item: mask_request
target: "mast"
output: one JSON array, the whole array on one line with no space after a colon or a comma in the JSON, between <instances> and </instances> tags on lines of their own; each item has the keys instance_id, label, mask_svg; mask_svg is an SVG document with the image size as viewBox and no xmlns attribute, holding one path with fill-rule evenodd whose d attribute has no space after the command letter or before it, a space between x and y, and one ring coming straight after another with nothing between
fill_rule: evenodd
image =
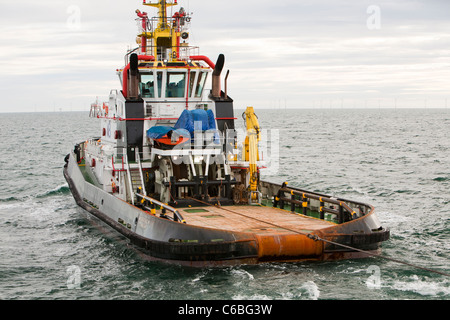
<instances>
[{"instance_id":1,"label":"mast","mask_svg":"<svg viewBox=\"0 0 450 320\"><path fill-rule=\"evenodd\" d=\"M183 8L172 17L167 17L167 8L178 5L177 0L170 2L166 0L161 0L155 3L143 1L143 5L154 7L158 8L158 17L149 20L145 12L141 13L138 9L136 12L142 23L142 27L141 34L138 35L138 42L141 46L141 54L149 54L155 57L158 61L164 60L175 61L180 58L180 40L183 35L183 39L187 39L187 33L182 33L182 27L184 24L186 14ZM158 26L154 28L153 24Z\"/></svg>"},{"instance_id":2,"label":"mast","mask_svg":"<svg viewBox=\"0 0 450 320\"><path fill-rule=\"evenodd\" d=\"M158 8L158 20L159 18L158 28L163 29L170 28L170 27L167 23L167 7L169 7L177 5L177 0L176 0L172 3L167 3L167 1L166 0L162 0L156 3L146 3L145 0L144 1L143 5L151 6L154 7Z\"/></svg>"}]
</instances>

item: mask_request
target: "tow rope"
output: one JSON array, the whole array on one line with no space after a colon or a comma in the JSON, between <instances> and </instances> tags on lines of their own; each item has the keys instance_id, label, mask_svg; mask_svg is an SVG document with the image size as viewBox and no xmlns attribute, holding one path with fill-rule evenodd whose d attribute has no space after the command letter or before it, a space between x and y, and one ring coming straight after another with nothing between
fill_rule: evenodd
<instances>
[{"instance_id":1,"label":"tow rope","mask_svg":"<svg viewBox=\"0 0 450 320\"><path fill-rule=\"evenodd\" d=\"M292 232L302 235L306 235L310 239L316 241L320 241L324 242L359 252L375 257L380 258L408 266L426 271L438 274L445 276L450 277L450 274L432 269L423 267L392 258L373 253L360 249L339 243L324 239L314 234L310 233L305 233L295 230L262 220L239 213L222 207L220 204L216 205L196 199L192 197L187 197L185 198L190 199L206 205L213 206L223 210L251 219L271 225Z\"/></svg>"},{"instance_id":2,"label":"tow rope","mask_svg":"<svg viewBox=\"0 0 450 320\"><path fill-rule=\"evenodd\" d=\"M309 233L307 237L315 241L320 241L324 242L338 246L356 251L372 256L392 261L398 263L406 265L412 267L420 269L445 276L450 277L450 274L443 272L415 265L396 259L388 257L373 253L363 250L349 246L335 242L321 238L319 236Z\"/></svg>"}]
</instances>

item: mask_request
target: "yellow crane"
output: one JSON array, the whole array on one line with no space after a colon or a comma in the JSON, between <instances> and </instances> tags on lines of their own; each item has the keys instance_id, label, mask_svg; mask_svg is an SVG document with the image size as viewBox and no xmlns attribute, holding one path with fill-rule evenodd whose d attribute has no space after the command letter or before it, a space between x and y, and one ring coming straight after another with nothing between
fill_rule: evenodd
<instances>
[{"instance_id":1,"label":"yellow crane","mask_svg":"<svg viewBox=\"0 0 450 320\"><path fill-rule=\"evenodd\" d=\"M261 140L260 131L260 126L256 115L253 107L247 107L245 113L244 111L247 134L244 144L244 159L249 162L249 203L260 203L260 193L258 189L259 175L257 164L259 160L258 142Z\"/></svg>"}]
</instances>

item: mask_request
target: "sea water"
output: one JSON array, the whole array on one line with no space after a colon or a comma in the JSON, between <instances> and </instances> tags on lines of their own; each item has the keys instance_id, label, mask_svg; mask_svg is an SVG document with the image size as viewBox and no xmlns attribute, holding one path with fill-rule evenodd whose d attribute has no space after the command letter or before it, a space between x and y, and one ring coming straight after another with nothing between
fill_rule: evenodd
<instances>
[{"instance_id":1,"label":"sea water","mask_svg":"<svg viewBox=\"0 0 450 320\"><path fill-rule=\"evenodd\" d=\"M18 113L0 114L0 134L2 138L0 157L0 299L132 299L163 300L234 299L238 300L395 299L447 300L450 296L450 283L448 277L379 258L327 262L271 263L252 266L194 269L145 261L122 237L78 208L63 177L64 157L76 143L101 134L98 120L89 118L87 112L54 112L50 113ZM263 179L280 183L286 181L288 185L368 203L375 206L377 215L383 226L391 229L391 239L383 244L383 255L413 264L449 273L450 225L450 109L360 109L256 110L261 127L278 137L278 142L268 147L279 147L277 166L267 174L262 171ZM244 127L239 111L237 115L239 127Z\"/></svg>"}]
</instances>

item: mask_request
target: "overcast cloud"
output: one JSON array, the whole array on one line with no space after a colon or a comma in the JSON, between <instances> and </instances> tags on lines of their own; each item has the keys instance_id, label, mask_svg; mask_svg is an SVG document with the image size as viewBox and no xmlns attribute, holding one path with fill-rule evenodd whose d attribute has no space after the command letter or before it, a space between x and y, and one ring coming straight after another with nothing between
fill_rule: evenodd
<instances>
[{"instance_id":1,"label":"overcast cloud","mask_svg":"<svg viewBox=\"0 0 450 320\"><path fill-rule=\"evenodd\" d=\"M179 4L193 13L190 44L200 46L200 52L215 61L220 52L226 55L226 68L230 70L228 89L238 108L252 105L258 108L281 107L296 108L385 107L445 107L449 96L450 62L450 0L372 0L269 0L220 1L216 0L178 0ZM138 8L152 16L156 15L153 8L142 6L141 0L4 1L0 0L0 65L2 72L0 80L2 99L0 112L72 110L88 110L90 104L98 96L100 100L105 100L111 89L118 89L120 84L115 70L123 67L123 55L128 48L137 46L135 42L137 30L134 11Z\"/></svg>"}]
</instances>

